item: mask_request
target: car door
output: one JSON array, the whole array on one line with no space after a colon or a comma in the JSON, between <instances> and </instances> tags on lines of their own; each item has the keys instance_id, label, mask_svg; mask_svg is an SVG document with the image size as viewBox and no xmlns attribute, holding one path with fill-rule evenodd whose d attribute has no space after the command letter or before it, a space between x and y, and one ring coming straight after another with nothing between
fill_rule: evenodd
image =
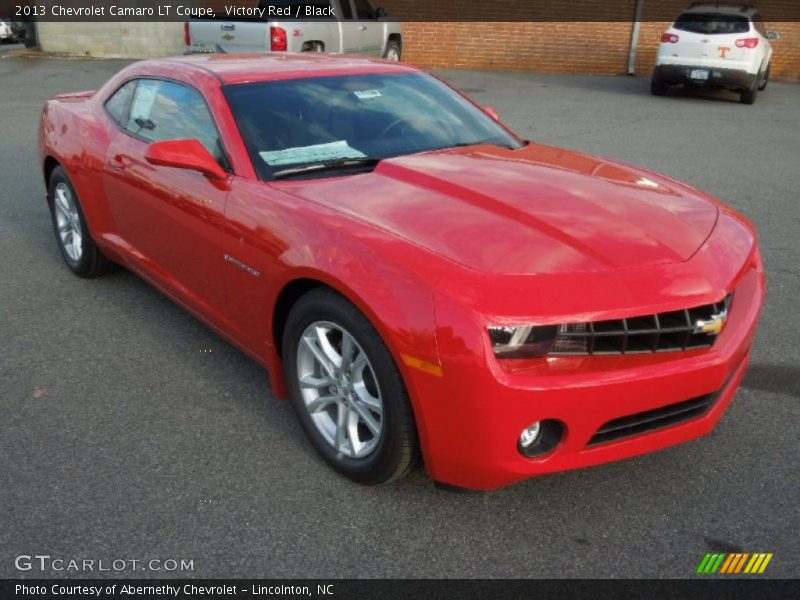
<instances>
[{"instance_id":1,"label":"car door","mask_svg":"<svg viewBox=\"0 0 800 600\"><path fill-rule=\"evenodd\" d=\"M360 52L361 36L360 23L355 20L355 14L351 0L339 0L340 14L341 40L340 48L343 53L349 53L354 54Z\"/></svg>"},{"instance_id":2,"label":"car door","mask_svg":"<svg viewBox=\"0 0 800 600\"><path fill-rule=\"evenodd\" d=\"M224 292L220 283L222 266L221 239L227 190L227 183L210 179L199 172L150 164L144 157L151 142L175 139L197 139L223 164L227 163L218 131L208 107L200 92L187 84L159 79L142 78L126 84L106 104L107 112L119 127L109 146L104 169L104 184L110 209L121 243L136 259L136 266L178 295L182 299L203 312L223 310ZM120 93L129 96L126 110L114 103Z\"/></svg>"},{"instance_id":3,"label":"car door","mask_svg":"<svg viewBox=\"0 0 800 600\"><path fill-rule=\"evenodd\" d=\"M378 20L376 12L369 0L353 0L355 15L357 20L359 40L359 53L377 56L381 56L383 51L384 38L384 23Z\"/></svg>"}]
</instances>

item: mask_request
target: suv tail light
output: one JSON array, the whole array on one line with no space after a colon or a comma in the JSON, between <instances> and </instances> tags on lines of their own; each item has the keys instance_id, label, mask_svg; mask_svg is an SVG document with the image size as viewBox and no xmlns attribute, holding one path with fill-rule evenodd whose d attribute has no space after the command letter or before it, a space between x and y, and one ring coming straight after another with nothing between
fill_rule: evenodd
<instances>
[{"instance_id":1,"label":"suv tail light","mask_svg":"<svg viewBox=\"0 0 800 600\"><path fill-rule=\"evenodd\" d=\"M754 37L752 38L748 38L738 39L735 41L735 45L740 48L744 48L753 49L757 47L759 42L759 38Z\"/></svg>"},{"instance_id":2,"label":"suv tail light","mask_svg":"<svg viewBox=\"0 0 800 600\"><path fill-rule=\"evenodd\" d=\"M184 37L185 45L187 46L191 46L191 37L189 25L188 21L184 23Z\"/></svg>"},{"instance_id":3,"label":"suv tail light","mask_svg":"<svg viewBox=\"0 0 800 600\"><path fill-rule=\"evenodd\" d=\"M679 40L679 36L671 33L666 32L662 34L661 38L661 42L664 43L677 43Z\"/></svg>"},{"instance_id":4,"label":"suv tail light","mask_svg":"<svg viewBox=\"0 0 800 600\"><path fill-rule=\"evenodd\" d=\"M274 26L270 28L271 44L271 51L286 51L288 46L287 41L287 33L283 28Z\"/></svg>"}]
</instances>

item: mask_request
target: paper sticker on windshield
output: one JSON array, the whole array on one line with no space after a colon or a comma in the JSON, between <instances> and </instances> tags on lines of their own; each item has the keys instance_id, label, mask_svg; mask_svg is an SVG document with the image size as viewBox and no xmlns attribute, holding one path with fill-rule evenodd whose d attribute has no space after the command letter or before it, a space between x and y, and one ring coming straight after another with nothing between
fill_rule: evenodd
<instances>
[{"instance_id":1,"label":"paper sticker on windshield","mask_svg":"<svg viewBox=\"0 0 800 600\"><path fill-rule=\"evenodd\" d=\"M274 151L265 151L259 152L259 156L270 166L276 166L325 162L333 160L356 158L363 158L367 156L356 149L349 146L345 140L334 142Z\"/></svg>"},{"instance_id":2,"label":"paper sticker on windshield","mask_svg":"<svg viewBox=\"0 0 800 600\"><path fill-rule=\"evenodd\" d=\"M360 99L370 99L382 96L381 92L375 88L371 90L365 90L355 91L354 94Z\"/></svg>"}]
</instances>

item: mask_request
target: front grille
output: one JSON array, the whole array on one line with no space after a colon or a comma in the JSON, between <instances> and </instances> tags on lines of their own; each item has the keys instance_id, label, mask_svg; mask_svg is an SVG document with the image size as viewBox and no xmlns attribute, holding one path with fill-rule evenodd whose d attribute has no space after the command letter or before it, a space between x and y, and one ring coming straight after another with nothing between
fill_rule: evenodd
<instances>
[{"instance_id":1,"label":"front grille","mask_svg":"<svg viewBox=\"0 0 800 600\"><path fill-rule=\"evenodd\" d=\"M715 392L656 409L643 412L609 421L598 430L589 442L589 446L601 444L627 437L674 425L701 416L707 412L717 399L719 392Z\"/></svg>"},{"instance_id":2,"label":"front grille","mask_svg":"<svg viewBox=\"0 0 800 600\"><path fill-rule=\"evenodd\" d=\"M712 347L717 336L708 333L698 332L698 323L712 320L718 315L727 315L733 297L731 293L722 302L681 310L621 319L567 324L560 326L556 341L549 354L570 355L636 354L675 351Z\"/></svg>"}]
</instances>

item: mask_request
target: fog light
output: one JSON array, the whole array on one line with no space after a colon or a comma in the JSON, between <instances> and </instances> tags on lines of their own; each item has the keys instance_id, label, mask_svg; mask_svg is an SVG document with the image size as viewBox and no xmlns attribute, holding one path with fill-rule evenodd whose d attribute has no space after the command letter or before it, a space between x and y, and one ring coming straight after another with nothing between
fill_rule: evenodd
<instances>
[{"instance_id":1,"label":"fog light","mask_svg":"<svg viewBox=\"0 0 800 600\"><path fill-rule=\"evenodd\" d=\"M535 443L539 439L541 432L541 426L539 421L532 423L528 428L523 430L520 436L520 444L522 448L528 448Z\"/></svg>"},{"instance_id":2,"label":"fog light","mask_svg":"<svg viewBox=\"0 0 800 600\"><path fill-rule=\"evenodd\" d=\"M564 438L566 431L566 427L564 423L558 420L552 419L547 419L534 422L521 432L518 441L518 449L520 453L529 458L538 458L548 454L554 450L561 442Z\"/></svg>"}]
</instances>

